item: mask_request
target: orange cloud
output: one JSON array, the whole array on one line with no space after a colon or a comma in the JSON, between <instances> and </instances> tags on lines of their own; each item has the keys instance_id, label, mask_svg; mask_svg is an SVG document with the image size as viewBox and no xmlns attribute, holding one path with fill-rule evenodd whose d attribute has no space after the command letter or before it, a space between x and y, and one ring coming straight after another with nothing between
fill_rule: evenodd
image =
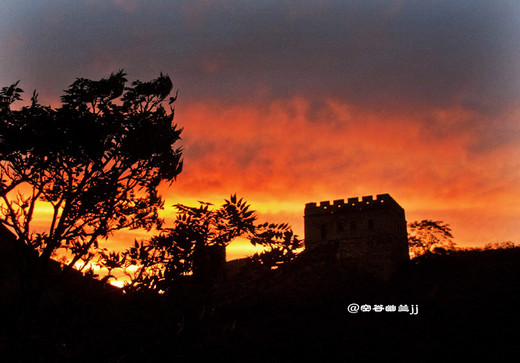
<instances>
[{"instance_id":1,"label":"orange cloud","mask_svg":"<svg viewBox=\"0 0 520 363\"><path fill-rule=\"evenodd\" d=\"M317 106L306 98L290 98L262 105L231 105L203 102L178 105L176 121L185 128L183 138L185 169L171 187L162 186L161 193L166 199L163 215L167 226L175 217L175 203L197 205L199 200L211 202L218 206L233 193L245 198L258 213L258 222L286 222L292 225L296 234L303 238L303 213L305 203L384 193L389 193L405 208L408 221L427 219L441 220L452 225L457 244L475 246L494 241L511 240L518 243L520 232L517 222L520 212L517 202L520 196L520 148L514 142L484 151L474 149L481 139L481 134L470 127L478 115L460 108L437 110L422 110L412 114L360 110L346 102L330 99ZM143 231L123 231L115 234L108 241L113 248L124 249L136 238L145 239L151 235ZM240 257L258 251L241 239L228 248L228 258ZM42 228L50 212L40 207L37 227Z\"/></svg>"},{"instance_id":2,"label":"orange cloud","mask_svg":"<svg viewBox=\"0 0 520 363\"><path fill-rule=\"evenodd\" d=\"M481 236L489 236L485 224L475 230L473 218L486 219L499 210L512 217L520 215L520 209L511 202L518 199L520 175L518 171L519 149L514 145L506 145L485 153L475 152L472 148L479 140L479 135L469 126L480 116L460 108L433 110L421 110L414 114L362 111L347 103L333 99L327 100L317 107L311 100L297 97L260 105L230 105L198 102L179 106L178 120L184 127L185 169L171 189L163 191L168 201L185 200L206 200L219 204L230 194L237 193L246 198L262 214L279 218L284 215L293 222L297 233L303 237L303 207L306 202L337 199L370 194L391 193L407 211L409 220L435 217L449 223L451 218L455 220L454 233L461 237L459 242L469 244L482 242ZM493 230L507 232L509 236L497 234L496 239L519 239L520 230L509 227L495 226Z\"/></svg>"}]
</instances>

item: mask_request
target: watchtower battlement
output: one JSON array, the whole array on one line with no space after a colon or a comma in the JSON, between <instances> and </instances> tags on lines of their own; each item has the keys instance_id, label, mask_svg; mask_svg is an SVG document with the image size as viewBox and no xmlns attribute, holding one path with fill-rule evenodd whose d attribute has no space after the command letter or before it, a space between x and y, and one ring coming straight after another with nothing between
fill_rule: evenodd
<instances>
[{"instance_id":1,"label":"watchtower battlement","mask_svg":"<svg viewBox=\"0 0 520 363\"><path fill-rule=\"evenodd\" d=\"M407 226L404 209L388 194L380 194L375 197L371 196L348 198L346 202L342 199L317 203L306 203L305 208L305 246L312 254L312 250L325 246L332 247L338 259L362 270L385 276L390 274L399 265L409 260L407 230Z\"/></svg>"},{"instance_id":2,"label":"watchtower battlement","mask_svg":"<svg viewBox=\"0 0 520 363\"><path fill-rule=\"evenodd\" d=\"M371 210L377 208L381 208L392 209L395 213L404 215L404 209L388 194L378 194L374 200L374 196L364 196L360 199L359 197L348 198L346 203L344 199L335 200L331 203L330 201L323 201L318 204L316 203L307 203L305 206L305 215L313 215L326 214L350 211L354 211Z\"/></svg>"}]
</instances>

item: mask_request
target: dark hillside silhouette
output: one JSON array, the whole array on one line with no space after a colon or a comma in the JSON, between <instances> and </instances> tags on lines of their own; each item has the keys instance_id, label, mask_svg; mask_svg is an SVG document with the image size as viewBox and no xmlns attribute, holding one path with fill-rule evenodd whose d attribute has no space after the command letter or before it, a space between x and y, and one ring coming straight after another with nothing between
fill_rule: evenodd
<instances>
[{"instance_id":1,"label":"dark hillside silhouette","mask_svg":"<svg viewBox=\"0 0 520 363\"><path fill-rule=\"evenodd\" d=\"M4 335L2 342L4 347L27 359L44 357L62 360L80 356L86 359L102 358L106 361L154 361L162 359L186 360L223 358L243 361L332 359L339 354L344 360L377 359L400 359L406 361L430 361L487 358L500 362L517 349L520 294L520 248L499 250L461 251L414 260L391 279L385 282L351 274L340 264L322 264L312 255L302 253L293 261L276 270L260 270L248 269L211 291L183 286L167 295L145 294L117 295L94 293L83 287L88 299L70 293L64 301L59 295L48 294L42 305L46 314L40 314L28 325L22 340L9 341ZM367 304L414 304L418 306L418 314L381 312L349 313L346 309L350 303Z\"/></svg>"}]
</instances>

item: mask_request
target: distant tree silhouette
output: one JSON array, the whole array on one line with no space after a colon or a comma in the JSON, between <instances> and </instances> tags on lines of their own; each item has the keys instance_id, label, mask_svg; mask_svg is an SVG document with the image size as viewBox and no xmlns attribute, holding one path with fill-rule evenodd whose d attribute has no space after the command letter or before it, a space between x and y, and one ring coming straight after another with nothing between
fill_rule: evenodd
<instances>
[{"instance_id":1,"label":"distant tree silhouette","mask_svg":"<svg viewBox=\"0 0 520 363\"><path fill-rule=\"evenodd\" d=\"M501 241L503 242L498 242L488 243L482 248L485 250L506 249L509 249L519 247L514 242L510 241Z\"/></svg>"},{"instance_id":2,"label":"distant tree silhouette","mask_svg":"<svg viewBox=\"0 0 520 363\"><path fill-rule=\"evenodd\" d=\"M446 224L441 221L425 220L420 221L415 221L409 224L409 238L408 236L410 250L415 257L429 253L432 253L442 251L451 250L455 248L455 244L453 241L453 236L451 232L451 228Z\"/></svg>"},{"instance_id":3,"label":"distant tree silhouette","mask_svg":"<svg viewBox=\"0 0 520 363\"><path fill-rule=\"evenodd\" d=\"M237 237L248 238L252 244L266 246L266 251L254 257L256 263L271 268L294 258L302 243L287 224L254 224L257 218L256 214L242 198L238 199L236 195L232 195L220 208L213 209L211 203L201 202L197 208L180 204L176 205L178 213L172 227L164 228L164 232L146 241L135 241L132 247L120 253L106 251L101 254L101 264L109 269L122 268L130 279L125 289L135 291L167 291L180 277L193 274L195 278L204 278L208 274L218 274L216 270L202 271L212 262L204 258L209 254L218 253Z\"/></svg>"},{"instance_id":4,"label":"distant tree silhouette","mask_svg":"<svg viewBox=\"0 0 520 363\"><path fill-rule=\"evenodd\" d=\"M11 109L12 104L21 98L22 91L16 83L0 91L0 222L17 236L21 287L25 294L39 292L44 286L41 276L51 257L60 251L70 256L65 271L79 263L84 266L93 258L99 241L114 231L126 228L144 228L148 230L162 222L157 213L164 204L156 189L162 181L171 183L182 170L181 149L172 147L180 138L181 131L173 123L174 112L171 105L177 97L168 98L172 89L172 82L168 76L161 73L158 78L148 82L135 81L127 88L124 71L120 71L98 81L79 78L64 91L61 108L40 105L35 91L29 105L17 110ZM50 207L50 217L44 229L39 225L37 229L32 218L40 202Z\"/></svg>"}]
</instances>

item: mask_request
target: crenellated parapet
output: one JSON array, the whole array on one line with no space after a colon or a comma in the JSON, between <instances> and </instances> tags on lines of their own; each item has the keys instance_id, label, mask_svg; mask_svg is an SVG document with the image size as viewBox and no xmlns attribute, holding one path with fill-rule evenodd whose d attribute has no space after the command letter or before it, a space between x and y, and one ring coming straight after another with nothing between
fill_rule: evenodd
<instances>
[{"instance_id":1,"label":"crenellated parapet","mask_svg":"<svg viewBox=\"0 0 520 363\"><path fill-rule=\"evenodd\" d=\"M380 194L375 197L371 196L364 196L360 198L356 197L352 198L348 198L346 202L342 199L332 201L323 201L318 204L316 203L307 203L305 206L305 216L316 215L323 215L341 212L358 211L377 209L382 208L391 209L400 214L404 214L404 209L388 194Z\"/></svg>"}]
</instances>

